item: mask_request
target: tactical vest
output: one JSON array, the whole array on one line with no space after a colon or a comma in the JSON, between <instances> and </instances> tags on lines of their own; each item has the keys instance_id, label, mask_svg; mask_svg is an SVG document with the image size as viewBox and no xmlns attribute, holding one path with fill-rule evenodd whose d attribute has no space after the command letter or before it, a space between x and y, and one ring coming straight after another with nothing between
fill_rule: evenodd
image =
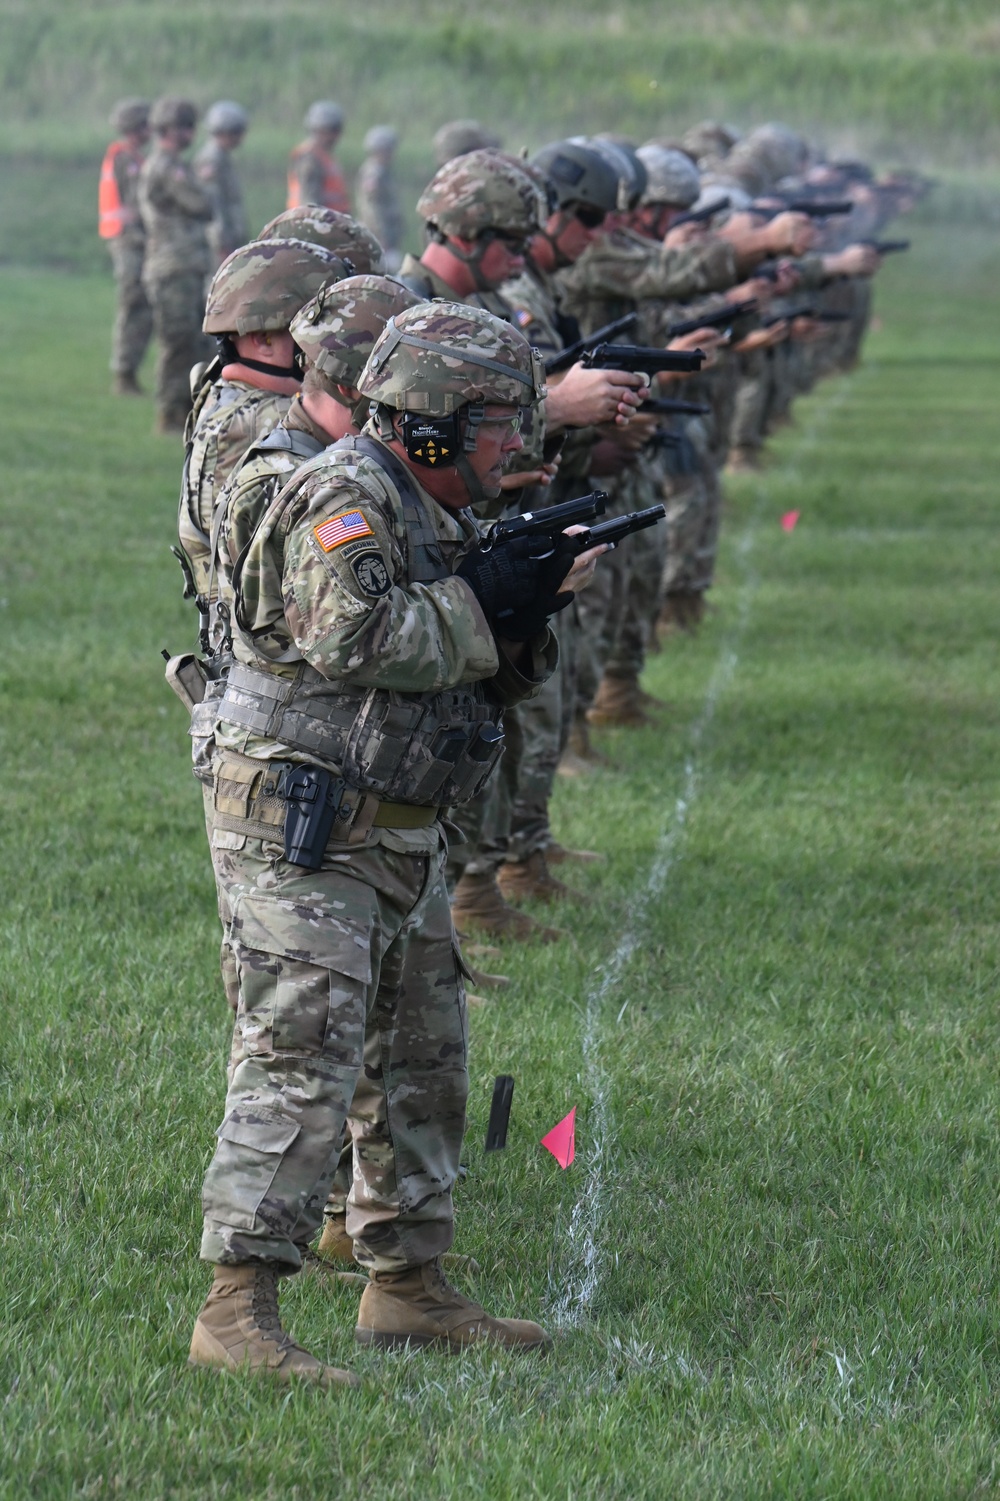
<instances>
[{"instance_id":1,"label":"tactical vest","mask_svg":"<svg viewBox=\"0 0 1000 1501\"><path fill-rule=\"evenodd\" d=\"M217 719L336 766L348 786L387 801L430 807L462 804L477 795L499 761L504 746L499 707L489 701L483 683L464 684L438 693L414 693L333 683L304 660L298 660L294 677L277 676L260 650L247 621L241 586L248 546L236 561L231 575L233 628L256 659L255 665L233 662ZM399 496L405 521L406 553L405 585L436 582L451 575L419 494L405 466L382 445L363 435L338 441L332 451L354 451L374 461L385 472ZM275 498L257 530L274 531L292 497L287 486Z\"/></svg>"}]
</instances>

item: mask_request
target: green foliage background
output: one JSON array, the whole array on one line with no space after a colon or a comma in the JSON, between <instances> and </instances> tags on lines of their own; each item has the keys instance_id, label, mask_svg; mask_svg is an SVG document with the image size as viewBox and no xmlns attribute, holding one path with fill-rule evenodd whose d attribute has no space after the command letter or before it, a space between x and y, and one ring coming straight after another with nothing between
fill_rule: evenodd
<instances>
[{"instance_id":1,"label":"green foliage background","mask_svg":"<svg viewBox=\"0 0 1000 1501\"><path fill-rule=\"evenodd\" d=\"M217 97L236 97L252 109L254 123L241 155L253 219L262 221L283 206L285 155L299 133L304 107L315 97L338 97L349 113L342 154L349 171L358 166L364 130L386 120L402 132L399 172L405 201L412 204L433 168L430 139L439 124L461 115L475 115L502 131L509 147L535 146L556 133L603 128L645 136L673 133L694 120L712 114L745 126L779 116L835 148L900 161L975 170L992 163L1000 147L1000 16L990 0L753 0L749 3L573 0L544 8L518 0L500 6L476 0L460 7L445 0L286 0L278 5L256 0L36 0L1 0L0 19L0 261L102 269L104 254L94 235L94 174L108 136L107 112L122 95L181 91L205 106Z\"/></svg>"}]
</instances>

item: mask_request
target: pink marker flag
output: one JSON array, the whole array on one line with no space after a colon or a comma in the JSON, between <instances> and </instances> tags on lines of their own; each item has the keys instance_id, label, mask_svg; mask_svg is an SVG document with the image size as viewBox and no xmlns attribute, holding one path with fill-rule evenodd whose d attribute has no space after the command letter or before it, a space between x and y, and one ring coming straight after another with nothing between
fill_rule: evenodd
<instances>
[{"instance_id":1,"label":"pink marker flag","mask_svg":"<svg viewBox=\"0 0 1000 1501\"><path fill-rule=\"evenodd\" d=\"M797 510L786 512L781 518L781 526L787 532L793 531L800 518L801 513Z\"/></svg>"},{"instance_id":2,"label":"pink marker flag","mask_svg":"<svg viewBox=\"0 0 1000 1501\"><path fill-rule=\"evenodd\" d=\"M547 1133L541 1140L541 1144L554 1156L561 1167L566 1170L575 1158L575 1126L576 1106L569 1114Z\"/></svg>"}]
</instances>

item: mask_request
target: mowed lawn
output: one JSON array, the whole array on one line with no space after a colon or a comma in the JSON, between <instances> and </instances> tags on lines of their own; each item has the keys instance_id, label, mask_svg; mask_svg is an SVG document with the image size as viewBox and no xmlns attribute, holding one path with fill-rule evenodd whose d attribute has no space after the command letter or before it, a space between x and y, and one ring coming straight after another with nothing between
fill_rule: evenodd
<instances>
[{"instance_id":1,"label":"mowed lawn","mask_svg":"<svg viewBox=\"0 0 1000 1501\"><path fill-rule=\"evenodd\" d=\"M456 1245L483 1265L470 1286L494 1311L544 1317L558 1336L550 1358L369 1354L351 1341L357 1290L306 1277L286 1287L286 1320L303 1343L365 1376L362 1393L333 1394L187 1371L186 1343L210 1274L197 1260L200 1182L221 1112L228 1018L215 975L217 933L198 794L187 769L183 713L162 682L160 648L181 649L194 634L169 551L180 457L177 443L151 436L152 406L106 395L110 282L14 270L0 276L4 345L0 525L0 912L5 1045L0 1054L0 1496L9 1497L441 1498L958 1497L1000 1487L997 1210L1000 1134L997 908L1000 676L996 645L999 251L992 231L921 228L915 250L885 267L863 368L802 402L763 475L731 484L715 605L702 634L651 659L647 685L671 704L660 728L605 736L616 769L558 787L557 832L610 858L573 877L593 901L555 911L564 942L502 956L515 985L472 1017L472 1101ZM482 1153L493 1075L517 1078L507 1152ZM574 1104L578 1110L578 1159L565 1173L537 1142Z\"/></svg>"}]
</instances>

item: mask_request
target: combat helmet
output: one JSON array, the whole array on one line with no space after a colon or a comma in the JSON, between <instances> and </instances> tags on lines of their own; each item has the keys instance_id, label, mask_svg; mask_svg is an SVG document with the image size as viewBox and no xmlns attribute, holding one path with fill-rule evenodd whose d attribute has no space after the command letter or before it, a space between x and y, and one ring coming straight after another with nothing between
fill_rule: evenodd
<instances>
[{"instance_id":1,"label":"combat helmet","mask_svg":"<svg viewBox=\"0 0 1000 1501\"><path fill-rule=\"evenodd\" d=\"M647 171L647 184L642 196L642 204L660 204L687 209L697 200L700 189L700 177L698 169L689 157L682 151L664 148L653 143L648 143L639 148L637 155Z\"/></svg>"},{"instance_id":2,"label":"combat helmet","mask_svg":"<svg viewBox=\"0 0 1000 1501\"><path fill-rule=\"evenodd\" d=\"M499 149L502 143L500 137L487 130L475 119L460 119L444 124L433 137L433 144L437 166L441 167L455 158L476 150L488 148Z\"/></svg>"},{"instance_id":3,"label":"combat helmet","mask_svg":"<svg viewBox=\"0 0 1000 1501\"><path fill-rule=\"evenodd\" d=\"M371 128L366 134L363 141L363 146L366 153L391 152L397 148L399 138L398 133L392 126L384 125L378 125Z\"/></svg>"},{"instance_id":4,"label":"combat helmet","mask_svg":"<svg viewBox=\"0 0 1000 1501\"><path fill-rule=\"evenodd\" d=\"M544 368L540 357L515 327L481 308L437 299L409 309L389 319L357 381L357 388L371 400L370 413L382 438L392 435L392 415L403 412L402 441L409 460L432 469L456 466L473 505L497 496L499 489L486 489L469 464L467 454L475 450L487 402L522 408L533 405L545 396Z\"/></svg>"},{"instance_id":5,"label":"combat helmet","mask_svg":"<svg viewBox=\"0 0 1000 1501\"><path fill-rule=\"evenodd\" d=\"M580 208L592 210L602 215L614 211L618 203L618 173L598 151L580 138L553 142L540 149L531 157L531 163L545 173L554 188L560 208L571 211Z\"/></svg>"},{"instance_id":6,"label":"combat helmet","mask_svg":"<svg viewBox=\"0 0 1000 1501\"><path fill-rule=\"evenodd\" d=\"M430 230L442 238L452 236L472 240L490 230L522 236L526 239L538 231L544 205L535 182L519 160L495 149L481 149L467 153L448 162L437 171L417 203L417 212L426 222Z\"/></svg>"},{"instance_id":7,"label":"combat helmet","mask_svg":"<svg viewBox=\"0 0 1000 1501\"><path fill-rule=\"evenodd\" d=\"M291 322L290 333L311 367L319 372L330 395L337 396L336 385L356 387L362 370L375 343L389 319L420 303L421 299L396 280L376 275L360 275L327 285L299 310Z\"/></svg>"},{"instance_id":8,"label":"combat helmet","mask_svg":"<svg viewBox=\"0 0 1000 1501\"><path fill-rule=\"evenodd\" d=\"M581 138L581 143L591 146L615 171L618 179L617 208L623 212L630 212L638 206L647 183L647 171L633 146L620 138L616 139L599 136L591 138Z\"/></svg>"},{"instance_id":9,"label":"combat helmet","mask_svg":"<svg viewBox=\"0 0 1000 1501\"><path fill-rule=\"evenodd\" d=\"M151 106L149 101L141 98L127 98L118 102L111 113L110 122L113 128L125 134L144 130L149 124Z\"/></svg>"},{"instance_id":10,"label":"combat helmet","mask_svg":"<svg viewBox=\"0 0 1000 1501\"><path fill-rule=\"evenodd\" d=\"M318 205L304 205L286 210L268 222L257 237L259 241L294 238L317 244L351 261L358 274L380 274L384 268L384 254L380 243L371 231L350 216Z\"/></svg>"},{"instance_id":11,"label":"combat helmet","mask_svg":"<svg viewBox=\"0 0 1000 1501\"><path fill-rule=\"evenodd\" d=\"M206 130L212 134L245 132L249 122L247 111L235 101L224 100L215 102L208 110L204 121Z\"/></svg>"},{"instance_id":12,"label":"combat helmet","mask_svg":"<svg viewBox=\"0 0 1000 1501\"><path fill-rule=\"evenodd\" d=\"M198 109L192 101L176 96L169 95L161 97L154 102L150 111L149 120L150 127L157 132L163 132L175 128L195 129L198 118Z\"/></svg>"},{"instance_id":13,"label":"combat helmet","mask_svg":"<svg viewBox=\"0 0 1000 1501\"><path fill-rule=\"evenodd\" d=\"M340 105L332 101L316 101L309 108L303 121L307 130L312 131L334 130L339 131L343 129L345 118L344 112Z\"/></svg>"},{"instance_id":14,"label":"combat helmet","mask_svg":"<svg viewBox=\"0 0 1000 1501\"><path fill-rule=\"evenodd\" d=\"M354 265L320 246L295 239L250 242L231 253L215 273L208 294L202 331L215 335L287 330L297 311L328 283L341 280L353 273Z\"/></svg>"}]
</instances>

